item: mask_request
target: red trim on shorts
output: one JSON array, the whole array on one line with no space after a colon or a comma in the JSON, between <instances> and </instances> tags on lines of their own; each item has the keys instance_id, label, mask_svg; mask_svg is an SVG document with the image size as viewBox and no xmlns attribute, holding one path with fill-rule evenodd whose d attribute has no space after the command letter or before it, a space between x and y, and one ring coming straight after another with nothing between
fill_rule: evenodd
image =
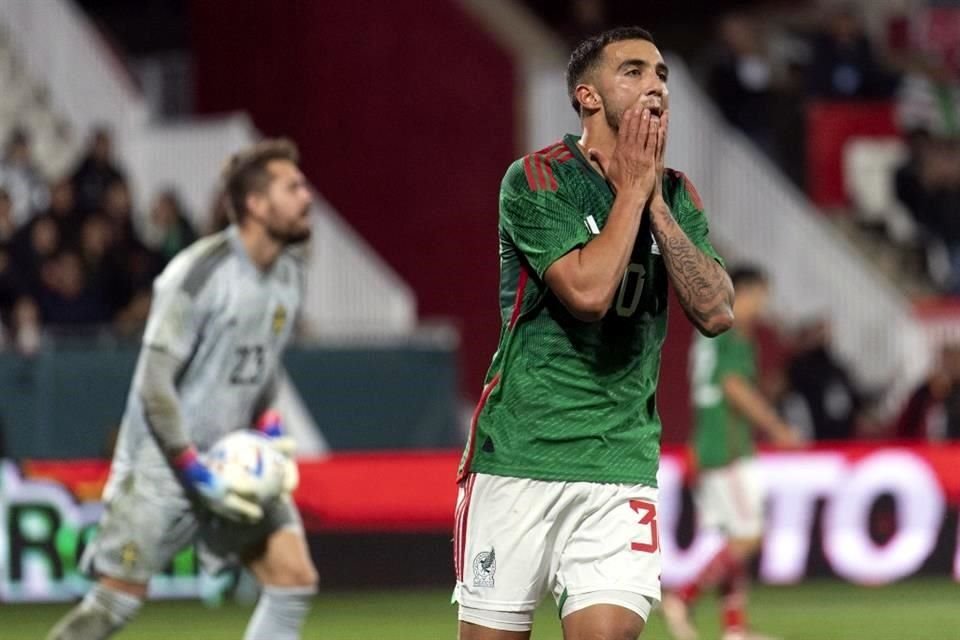
<instances>
[{"instance_id":1,"label":"red trim on shorts","mask_svg":"<svg viewBox=\"0 0 960 640\"><path fill-rule=\"evenodd\" d=\"M457 506L454 535L454 560L456 579L459 583L463 580L464 570L464 559L466 547L466 539L469 509L472 496L473 487L476 479L476 474L470 474L463 483L463 498Z\"/></svg>"},{"instance_id":2,"label":"red trim on shorts","mask_svg":"<svg viewBox=\"0 0 960 640\"><path fill-rule=\"evenodd\" d=\"M468 475L475 449L476 443L476 432L478 420L481 413L491 392L500 380L500 373L498 372L494 377L484 388L480 398L472 416L468 438L467 451L466 455L457 478L458 482L463 480Z\"/></svg>"},{"instance_id":3,"label":"red trim on shorts","mask_svg":"<svg viewBox=\"0 0 960 640\"><path fill-rule=\"evenodd\" d=\"M526 268L521 265L521 271L518 280L514 305L508 327L510 331L513 330L518 320L521 313L521 308L523 296L528 279L528 273Z\"/></svg>"}]
</instances>

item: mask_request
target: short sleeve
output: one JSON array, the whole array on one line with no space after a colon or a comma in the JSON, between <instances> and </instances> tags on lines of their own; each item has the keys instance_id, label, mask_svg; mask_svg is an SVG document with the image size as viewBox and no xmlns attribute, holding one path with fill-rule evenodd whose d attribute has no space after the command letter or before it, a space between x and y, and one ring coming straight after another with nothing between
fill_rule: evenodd
<instances>
[{"instance_id":1,"label":"short sleeve","mask_svg":"<svg viewBox=\"0 0 960 640\"><path fill-rule=\"evenodd\" d=\"M198 301L183 288L178 280L161 277L155 281L152 303L143 338L144 346L164 351L181 361L189 359L199 339L203 322L203 318Z\"/></svg>"},{"instance_id":2,"label":"short sleeve","mask_svg":"<svg viewBox=\"0 0 960 640\"><path fill-rule=\"evenodd\" d=\"M714 338L717 342L717 378L720 382L728 375L738 375L749 380L753 380L756 373L756 367L753 357L753 351L749 344L738 337L734 331L729 331Z\"/></svg>"},{"instance_id":3,"label":"short sleeve","mask_svg":"<svg viewBox=\"0 0 960 640\"><path fill-rule=\"evenodd\" d=\"M710 242L709 237L709 225L702 201L695 187L686 175L679 172L674 172L680 184L675 191L675 196L672 208L678 223L688 237L699 249L722 265L725 263Z\"/></svg>"},{"instance_id":4,"label":"short sleeve","mask_svg":"<svg viewBox=\"0 0 960 640\"><path fill-rule=\"evenodd\" d=\"M563 184L549 183L540 189L535 181L532 189L528 182L523 164L529 161L530 156L511 165L503 181L500 198L500 224L502 229L513 242L540 278L553 262L575 249L583 246L592 238L582 214L572 200Z\"/></svg>"}]
</instances>

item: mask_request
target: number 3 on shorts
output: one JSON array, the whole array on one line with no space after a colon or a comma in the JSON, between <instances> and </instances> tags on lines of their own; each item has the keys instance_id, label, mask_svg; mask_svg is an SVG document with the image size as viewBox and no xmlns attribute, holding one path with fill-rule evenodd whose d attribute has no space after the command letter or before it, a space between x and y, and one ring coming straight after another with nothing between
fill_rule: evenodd
<instances>
[{"instance_id":1,"label":"number 3 on shorts","mask_svg":"<svg viewBox=\"0 0 960 640\"><path fill-rule=\"evenodd\" d=\"M642 500L630 500L629 505L632 510L641 515L639 522L640 525L649 525L650 531L650 542L631 542L630 546L633 551L652 553L657 551L659 546L658 530L656 518L656 507L653 503Z\"/></svg>"}]
</instances>

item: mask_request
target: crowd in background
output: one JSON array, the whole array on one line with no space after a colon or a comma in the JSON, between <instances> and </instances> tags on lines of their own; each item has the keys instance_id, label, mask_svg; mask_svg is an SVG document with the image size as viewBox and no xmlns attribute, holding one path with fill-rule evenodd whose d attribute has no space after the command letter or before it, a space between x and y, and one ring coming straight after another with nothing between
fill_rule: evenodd
<instances>
[{"instance_id":1,"label":"crowd in background","mask_svg":"<svg viewBox=\"0 0 960 640\"><path fill-rule=\"evenodd\" d=\"M0 163L0 315L3 343L26 355L37 351L44 333L83 334L105 331L121 336L136 335L143 326L149 308L152 280L175 254L198 236L174 191L163 192L155 198L144 221L136 215L128 177L113 155L111 136L106 128L92 132L86 152L71 174L50 180L32 163L30 139L23 130L15 130L6 143Z\"/></svg>"},{"instance_id":2,"label":"crowd in background","mask_svg":"<svg viewBox=\"0 0 960 640\"><path fill-rule=\"evenodd\" d=\"M924 34L911 23L916 16L895 13L883 14L883 28L870 29L855 4L833 4L825 10L769 1L749 3L751 8L717 13L711 27L699 28L686 22L686 33L667 33L671 49L679 49L692 65L723 116L750 139L802 190L807 186L806 148L807 110L813 102L886 102L893 105L894 119L910 153L895 174L895 196L908 219L909 233L887 228L883 221L869 230L901 250L916 254L920 273L933 288L947 295L960 295L960 56L960 47L943 47L924 41ZM615 24L643 18L639 7L632 12L610 0L569 0L563 3L527 2L550 21L570 43ZM857 220L869 225L865 217Z\"/></svg>"},{"instance_id":3,"label":"crowd in background","mask_svg":"<svg viewBox=\"0 0 960 640\"><path fill-rule=\"evenodd\" d=\"M919 240L943 247L960 275L960 85L956 68L942 59L912 51L894 36L881 53L854 10L840 6L818 23L795 26L760 21L756 15L741 11L718 16L712 39L688 56L721 113L801 187L804 182L805 105L812 100L890 100L896 103L897 120L909 145L909 158L896 173L896 192L919 226ZM86 153L70 173L51 180L31 162L31 140L23 130L15 130L6 142L0 161L0 347L31 355L49 334L137 336L147 317L153 279L176 253L198 237L174 190L157 194L146 215L137 215L127 175L115 156L109 130L102 128L91 132ZM831 350L828 318L814 318L768 342L778 353L776 365L768 371L766 392L790 423L800 428L808 441L874 437L960 438L960 348L945 348L932 375L914 392L898 420L879 425L872 417L880 392L861 389L840 359ZM572 42L612 25L611 3L600 0L572 0L554 26ZM226 225L225 209L214 207L211 229ZM950 290L960 293L959 278L949 283Z\"/></svg>"}]
</instances>

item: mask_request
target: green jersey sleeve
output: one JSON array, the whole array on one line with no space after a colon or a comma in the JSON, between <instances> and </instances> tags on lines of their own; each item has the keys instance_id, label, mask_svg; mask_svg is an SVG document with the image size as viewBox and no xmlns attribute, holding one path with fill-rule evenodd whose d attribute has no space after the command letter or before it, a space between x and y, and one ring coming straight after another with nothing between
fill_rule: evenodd
<instances>
[{"instance_id":1,"label":"green jersey sleeve","mask_svg":"<svg viewBox=\"0 0 960 640\"><path fill-rule=\"evenodd\" d=\"M541 279L551 264L571 251L585 245L590 240L591 235L583 216L562 182L529 179L531 172L548 171L550 166L534 157L528 156L512 164L502 181L500 197L500 226Z\"/></svg>"},{"instance_id":2,"label":"green jersey sleeve","mask_svg":"<svg viewBox=\"0 0 960 640\"><path fill-rule=\"evenodd\" d=\"M722 386L723 380L729 375L738 375L751 382L756 376L756 367L754 350L750 341L741 337L734 331L729 331L714 338L718 345L716 376L717 383Z\"/></svg>"},{"instance_id":3,"label":"green jersey sleeve","mask_svg":"<svg viewBox=\"0 0 960 640\"><path fill-rule=\"evenodd\" d=\"M725 265L723 260L709 241L709 225L702 201L695 187L686 175L680 172L675 172L675 176L679 183L673 205L674 213L678 223L690 239L699 249L722 265Z\"/></svg>"}]
</instances>

